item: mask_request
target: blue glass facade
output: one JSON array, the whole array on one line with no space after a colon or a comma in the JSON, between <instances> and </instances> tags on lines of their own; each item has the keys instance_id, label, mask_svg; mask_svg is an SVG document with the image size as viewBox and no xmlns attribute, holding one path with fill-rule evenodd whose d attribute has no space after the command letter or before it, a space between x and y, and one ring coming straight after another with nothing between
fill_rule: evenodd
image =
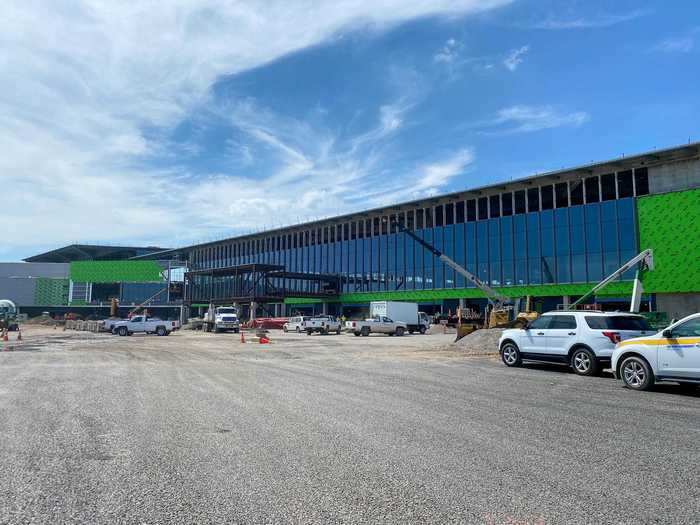
<instances>
[{"instance_id":1,"label":"blue glass facade","mask_svg":"<svg viewBox=\"0 0 700 525\"><path fill-rule=\"evenodd\" d=\"M628 171L617 176L590 177L579 182L559 183L470 199L440 199L440 203L415 207L385 214L372 212L331 222L293 228L265 236L234 239L192 249L189 254L191 267L196 270L254 263L282 265L289 271L323 274L341 274L342 291L346 293L457 288L468 286L465 280L404 234L398 232L390 225L395 221L403 224L493 286L597 282L637 253L637 238L634 196L649 190L642 188L629 194L618 181L630 175ZM299 282L284 283L292 290L307 291L311 283Z\"/></svg>"}]
</instances>

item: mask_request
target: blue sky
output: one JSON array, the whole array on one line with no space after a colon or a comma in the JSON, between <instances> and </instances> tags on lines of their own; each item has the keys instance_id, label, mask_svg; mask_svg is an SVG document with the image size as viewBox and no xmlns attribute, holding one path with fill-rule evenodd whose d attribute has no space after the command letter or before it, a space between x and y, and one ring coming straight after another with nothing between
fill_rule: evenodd
<instances>
[{"instance_id":1,"label":"blue sky","mask_svg":"<svg viewBox=\"0 0 700 525\"><path fill-rule=\"evenodd\" d=\"M696 2L533 0L395 0L316 2L181 0L155 11L149 1L109 5L61 1L44 5L10 1L0 24L0 46L9 52L0 69L13 88L0 93L0 142L5 216L11 218L0 253L0 260L13 260L72 242L139 243L178 246L530 175L538 172L700 140L700 6Z\"/></svg>"}]
</instances>

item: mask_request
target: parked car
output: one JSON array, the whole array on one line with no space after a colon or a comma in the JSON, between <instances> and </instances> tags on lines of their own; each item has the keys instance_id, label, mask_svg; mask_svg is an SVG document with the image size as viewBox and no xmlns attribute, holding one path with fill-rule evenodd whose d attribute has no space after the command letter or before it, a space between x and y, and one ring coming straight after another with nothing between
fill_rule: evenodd
<instances>
[{"instance_id":1,"label":"parked car","mask_svg":"<svg viewBox=\"0 0 700 525\"><path fill-rule=\"evenodd\" d=\"M293 316L295 317L290 317L288 321L283 325L283 332L293 331L299 333L301 333L303 329L303 323L311 318L310 316Z\"/></svg>"},{"instance_id":2,"label":"parked car","mask_svg":"<svg viewBox=\"0 0 700 525\"><path fill-rule=\"evenodd\" d=\"M652 387L656 381L671 381L684 384L700 384L700 312L684 318L652 336L630 339L618 343L612 355L611 366L617 378L621 379L626 386L634 390L646 390Z\"/></svg>"},{"instance_id":3,"label":"parked car","mask_svg":"<svg viewBox=\"0 0 700 525\"><path fill-rule=\"evenodd\" d=\"M179 329L179 323L176 321L165 321L155 317L136 316L130 319L116 322L112 324L112 333L122 336L127 336L136 333L156 334L160 336L164 336L168 335L173 331Z\"/></svg>"},{"instance_id":4,"label":"parked car","mask_svg":"<svg viewBox=\"0 0 700 525\"><path fill-rule=\"evenodd\" d=\"M609 365L616 343L648 334L653 332L645 318L639 315L620 312L580 311L557 311L544 314L523 328L505 330L499 341L499 348L502 360L508 367L519 366L523 360L543 361L567 364L579 375L593 375Z\"/></svg>"},{"instance_id":5,"label":"parked car","mask_svg":"<svg viewBox=\"0 0 700 525\"><path fill-rule=\"evenodd\" d=\"M327 334L334 331L337 335L341 333L341 323L334 316L322 315L313 317L303 322L303 330L309 335L316 333Z\"/></svg>"},{"instance_id":6,"label":"parked car","mask_svg":"<svg viewBox=\"0 0 700 525\"><path fill-rule=\"evenodd\" d=\"M351 332L356 336L367 336L371 333L381 333L390 335L403 336L407 331L407 326L405 322L394 321L388 317L384 316L374 316L376 317L366 319L363 321L346 321L346 329Z\"/></svg>"}]
</instances>

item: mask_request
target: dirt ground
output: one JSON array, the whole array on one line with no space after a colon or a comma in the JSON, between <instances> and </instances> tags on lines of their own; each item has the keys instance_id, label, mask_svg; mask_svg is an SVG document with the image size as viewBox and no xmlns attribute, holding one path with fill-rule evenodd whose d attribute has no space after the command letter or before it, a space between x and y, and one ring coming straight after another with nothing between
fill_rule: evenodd
<instances>
[{"instance_id":1,"label":"dirt ground","mask_svg":"<svg viewBox=\"0 0 700 525\"><path fill-rule=\"evenodd\" d=\"M295 350L303 351L304 358L329 358L332 351L337 357L406 358L464 358L464 351L457 347L449 347L455 338L455 334L409 335L398 337L375 334L365 337L356 337L348 333L337 335L311 335L291 333L284 333L280 330L269 330L270 344L262 345L254 341L254 332L245 331L246 343L240 343L240 335L232 333L217 334L183 330L175 332L166 337L138 334L128 337L121 337L105 333L83 332L36 325L25 325L22 330L22 341L17 341L17 332L9 333L10 341L1 344L1 351L24 351L77 350L115 350L156 352L160 350L217 353L223 352L244 355L273 355L287 352L292 358Z\"/></svg>"}]
</instances>

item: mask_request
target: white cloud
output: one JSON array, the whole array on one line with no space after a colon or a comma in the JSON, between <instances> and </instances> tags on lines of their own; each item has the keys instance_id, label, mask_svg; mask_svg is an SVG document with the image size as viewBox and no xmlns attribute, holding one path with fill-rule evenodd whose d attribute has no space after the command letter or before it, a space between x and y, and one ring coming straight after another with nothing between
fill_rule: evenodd
<instances>
[{"instance_id":1,"label":"white cloud","mask_svg":"<svg viewBox=\"0 0 700 525\"><path fill-rule=\"evenodd\" d=\"M587 17L585 16L577 16L566 18L562 18L550 16L540 22L534 23L530 27L538 29L560 30L571 29L579 29L608 27L622 23L634 20L652 13L652 11L647 9L638 9L627 13L607 14L601 14Z\"/></svg>"},{"instance_id":2,"label":"white cloud","mask_svg":"<svg viewBox=\"0 0 700 525\"><path fill-rule=\"evenodd\" d=\"M695 37L691 35L686 36L668 38L658 43L653 50L670 53L689 53L695 48Z\"/></svg>"},{"instance_id":3,"label":"white cloud","mask_svg":"<svg viewBox=\"0 0 700 525\"><path fill-rule=\"evenodd\" d=\"M461 15L483 11L507 4L512 0L389 0L300 3L283 0L232 2L225 0L175 0L157 5L149 0L122 2L34 2L7 0L0 18L0 46L3 50L0 74L7 82L0 95L0 171L3 187L3 216L13 218L6 226L4 243L25 250L80 240L123 242L153 242L169 246L220 233L227 228L242 229L264 224L264 217L274 217L273 222L289 222L309 213L336 213L352 206L336 188L344 178L372 177L376 153L370 150L362 161L340 153L331 159L333 136L324 136L313 154L263 126L255 125L246 130L253 141L278 153L284 167L256 186L249 180L220 175L202 178L177 166L145 167L141 161L153 155L172 156L164 136L195 109L206 105L210 86L223 75L234 75L265 64L289 53L322 43L342 31L368 26L380 29L424 16ZM379 139L395 133L403 123L402 113L386 109L379 113ZM327 181L325 190L303 188L301 197L288 186L274 185L313 172L312 181ZM244 159L250 159L249 150L240 150ZM313 135L303 125L296 130ZM310 207L301 211L299 201Z\"/></svg>"},{"instance_id":4,"label":"white cloud","mask_svg":"<svg viewBox=\"0 0 700 525\"><path fill-rule=\"evenodd\" d=\"M441 161L424 165L419 168L419 177L415 184L411 186L412 191L414 195L419 195L423 193L433 194L450 182L452 178L463 173L469 164L473 163L474 159L473 149L465 148L454 153L449 157Z\"/></svg>"},{"instance_id":5,"label":"white cloud","mask_svg":"<svg viewBox=\"0 0 700 525\"><path fill-rule=\"evenodd\" d=\"M435 54L433 58L435 62L441 63L445 63L450 64L454 62L459 58L459 54L461 45L455 38L451 38L446 41L444 46Z\"/></svg>"},{"instance_id":6,"label":"white cloud","mask_svg":"<svg viewBox=\"0 0 700 525\"><path fill-rule=\"evenodd\" d=\"M507 56L503 61L503 65L510 71L515 71L518 67L523 61L523 56L529 51L529 47L530 46L526 45L519 48L511 50Z\"/></svg>"},{"instance_id":7,"label":"white cloud","mask_svg":"<svg viewBox=\"0 0 700 525\"><path fill-rule=\"evenodd\" d=\"M485 134L506 134L530 132L567 126L577 127L591 120L586 112L563 112L551 106L537 106L517 105L499 110L496 117L492 120L478 125L486 129Z\"/></svg>"}]
</instances>

